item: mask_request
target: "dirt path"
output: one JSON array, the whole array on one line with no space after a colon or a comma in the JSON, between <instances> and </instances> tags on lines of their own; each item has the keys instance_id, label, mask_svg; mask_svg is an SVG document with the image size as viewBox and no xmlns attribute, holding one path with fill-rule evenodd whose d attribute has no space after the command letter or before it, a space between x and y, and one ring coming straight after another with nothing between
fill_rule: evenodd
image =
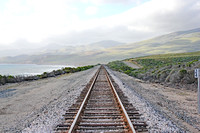
<instances>
[{"instance_id":1,"label":"dirt path","mask_svg":"<svg viewBox=\"0 0 200 133\"><path fill-rule=\"evenodd\" d=\"M137 69L141 68L141 67L137 65L127 61L123 61L123 63L127 64L126 65L135 69Z\"/></svg>"},{"instance_id":2,"label":"dirt path","mask_svg":"<svg viewBox=\"0 0 200 133\"><path fill-rule=\"evenodd\" d=\"M54 126L62 119L62 115L65 111L74 101L84 87L89 81L97 70L97 67L84 71L66 75L59 76L54 78L50 78L36 81L28 82L24 82L17 84L11 84L0 86L0 133L7 132L21 132L25 128L27 129L22 132L52 132Z\"/></svg>"}]
</instances>

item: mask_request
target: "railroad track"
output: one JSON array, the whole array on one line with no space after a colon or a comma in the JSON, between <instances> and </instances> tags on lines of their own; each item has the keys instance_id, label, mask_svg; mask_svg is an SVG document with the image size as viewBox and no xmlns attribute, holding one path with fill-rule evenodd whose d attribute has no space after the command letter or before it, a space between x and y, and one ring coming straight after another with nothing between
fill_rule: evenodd
<instances>
[{"instance_id":1,"label":"railroad track","mask_svg":"<svg viewBox=\"0 0 200 133\"><path fill-rule=\"evenodd\" d=\"M119 88L112 78L108 73L104 67L105 66L101 66L94 76L82 91L75 104L72 105L66 112L64 116L65 120L62 124L58 125L55 130L56 133L87 132L117 132L115 133L124 132L133 132L131 133L140 132L147 132L147 125L144 121L140 120L140 114L128 100L128 99Z\"/></svg>"}]
</instances>

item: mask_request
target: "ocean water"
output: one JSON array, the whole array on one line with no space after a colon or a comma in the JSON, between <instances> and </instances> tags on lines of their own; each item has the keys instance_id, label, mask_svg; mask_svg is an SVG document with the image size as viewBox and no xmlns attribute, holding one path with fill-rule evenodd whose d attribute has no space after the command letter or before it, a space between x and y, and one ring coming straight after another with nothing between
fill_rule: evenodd
<instances>
[{"instance_id":1,"label":"ocean water","mask_svg":"<svg viewBox=\"0 0 200 133\"><path fill-rule=\"evenodd\" d=\"M60 69L66 67L74 67L72 66L56 65L44 65L28 64L0 64L0 75L14 75L12 76L20 75L24 75L28 76L29 75L33 75L42 74L44 72L51 72L51 71Z\"/></svg>"}]
</instances>

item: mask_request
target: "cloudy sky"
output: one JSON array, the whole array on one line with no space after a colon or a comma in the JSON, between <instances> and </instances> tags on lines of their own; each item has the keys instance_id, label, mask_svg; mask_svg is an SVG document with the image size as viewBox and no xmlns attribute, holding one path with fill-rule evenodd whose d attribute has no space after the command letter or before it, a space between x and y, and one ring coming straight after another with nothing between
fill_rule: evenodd
<instances>
[{"instance_id":1,"label":"cloudy sky","mask_svg":"<svg viewBox=\"0 0 200 133\"><path fill-rule=\"evenodd\" d=\"M200 0L0 0L0 42L1 50L13 47L22 48L37 48L54 43L64 45L71 45L86 44L103 40L114 40L127 43L139 41L160 35L176 31L196 28L200 27Z\"/></svg>"}]
</instances>

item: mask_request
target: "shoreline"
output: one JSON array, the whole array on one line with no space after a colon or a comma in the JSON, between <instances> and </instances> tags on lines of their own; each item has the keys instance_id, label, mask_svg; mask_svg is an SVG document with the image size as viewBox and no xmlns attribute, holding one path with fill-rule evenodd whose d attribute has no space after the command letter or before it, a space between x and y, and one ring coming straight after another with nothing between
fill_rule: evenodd
<instances>
[{"instance_id":1,"label":"shoreline","mask_svg":"<svg viewBox=\"0 0 200 133\"><path fill-rule=\"evenodd\" d=\"M16 83L26 81L31 81L41 79L52 77L57 77L55 76L62 75L68 73L73 73L86 70L91 68L95 66L93 65L87 65L89 66L75 67L77 68L71 67L67 67L56 70L54 70L50 72L43 72L42 74L30 76L15 76L9 75L7 76L3 75L5 76L0 75L0 86L3 85L7 84L8 83Z\"/></svg>"},{"instance_id":2,"label":"shoreline","mask_svg":"<svg viewBox=\"0 0 200 133\"><path fill-rule=\"evenodd\" d=\"M71 67L76 68L76 66L70 65L51 65L35 64L0 64L0 71L1 71L0 75L5 76L10 76L8 75L15 76L32 76L41 74L45 72L52 72L50 71L61 69L67 67Z\"/></svg>"}]
</instances>

